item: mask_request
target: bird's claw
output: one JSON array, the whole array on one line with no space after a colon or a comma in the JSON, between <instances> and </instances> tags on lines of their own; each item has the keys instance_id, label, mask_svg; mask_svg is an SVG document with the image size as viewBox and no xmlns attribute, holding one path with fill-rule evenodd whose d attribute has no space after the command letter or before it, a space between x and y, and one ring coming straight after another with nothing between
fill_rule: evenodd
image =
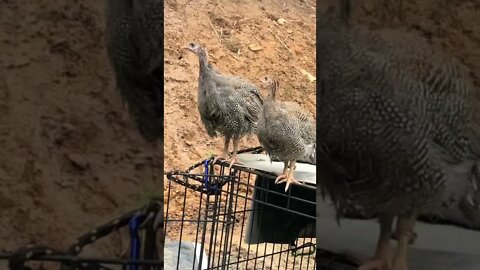
<instances>
[{"instance_id":1,"label":"bird's claw","mask_svg":"<svg viewBox=\"0 0 480 270\"><path fill-rule=\"evenodd\" d=\"M279 175L275 180L275 184L278 184L281 179L283 179L287 178L287 175L283 174Z\"/></svg>"},{"instance_id":2,"label":"bird's claw","mask_svg":"<svg viewBox=\"0 0 480 270\"><path fill-rule=\"evenodd\" d=\"M279 181L276 181L276 184L280 184L281 183L286 182L285 192L287 192L290 186L290 185L295 184L299 185L303 185L302 183L292 177L291 178L287 177L283 177L285 178ZM277 178L278 180L278 177Z\"/></svg>"},{"instance_id":3,"label":"bird's claw","mask_svg":"<svg viewBox=\"0 0 480 270\"><path fill-rule=\"evenodd\" d=\"M241 164L243 163L239 162L237 157L236 156L234 157L230 160L229 170L231 170L232 166L235 164Z\"/></svg>"},{"instance_id":4,"label":"bird's claw","mask_svg":"<svg viewBox=\"0 0 480 270\"><path fill-rule=\"evenodd\" d=\"M237 157L235 156L230 159L231 158L227 158L228 156L228 154L221 154L223 155L215 156L215 157L212 162L212 164L217 164L215 163L219 160L222 160L226 162L230 162L229 167L227 168L231 169L234 164L241 164L243 163L239 162Z\"/></svg>"},{"instance_id":5,"label":"bird's claw","mask_svg":"<svg viewBox=\"0 0 480 270\"><path fill-rule=\"evenodd\" d=\"M225 160L227 155L223 154L222 155L216 156L214 158L212 162L212 164L214 164L219 160Z\"/></svg>"}]
</instances>

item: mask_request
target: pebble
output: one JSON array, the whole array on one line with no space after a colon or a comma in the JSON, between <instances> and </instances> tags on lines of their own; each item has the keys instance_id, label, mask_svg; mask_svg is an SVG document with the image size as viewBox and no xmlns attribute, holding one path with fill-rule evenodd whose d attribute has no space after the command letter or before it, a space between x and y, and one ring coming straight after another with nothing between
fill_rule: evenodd
<instances>
[{"instance_id":1,"label":"pebble","mask_svg":"<svg viewBox=\"0 0 480 270\"><path fill-rule=\"evenodd\" d=\"M259 51L263 49L259 44L250 44L248 47L251 51L255 51L253 52Z\"/></svg>"},{"instance_id":2,"label":"pebble","mask_svg":"<svg viewBox=\"0 0 480 270\"><path fill-rule=\"evenodd\" d=\"M72 153L70 153L65 156L70 160L70 162L78 168L83 170L89 167L89 164L87 160L82 156L78 154Z\"/></svg>"}]
</instances>

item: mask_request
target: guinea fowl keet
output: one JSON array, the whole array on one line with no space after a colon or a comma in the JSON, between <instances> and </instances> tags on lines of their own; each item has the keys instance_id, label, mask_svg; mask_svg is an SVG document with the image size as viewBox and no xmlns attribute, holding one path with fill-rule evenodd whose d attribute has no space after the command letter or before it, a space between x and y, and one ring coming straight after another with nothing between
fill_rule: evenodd
<instances>
[{"instance_id":1,"label":"guinea fowl keet","mask_svg":"<svg viewBox=\"0 0 480 270\"><path fill-rule=\"evenodd\" d=\"M276 178L275 183L281 183L286 182L285 192L291 184L302 184L293 177L296 162L300 159L307 160L311 163L315 164L316 160L315 153L316 146L315 142L316 136L315 123L311 114L295 103L276 101L276 95L279 83L276 78L269 76L265 76L260 79L261 84L269 90L269 96L265 98L260 116L257 130L257 134L259 141L267 153L272 157L274 156L284 162L284 168L283 173Z\"/></svg>"},{"instance_id":2,"label":"guinea fowl keet","mask_svg":"<svg viewBox=\"0 0 480 270\"><path fill-rule=\"evenodd\" d=\"M442 212L445 203L457 204L460 211L467 217L467 211L478 213L472 205L480 198L472 195L472 189L479 179L474 170L478 169L480 133L474 118L474 86L466 68L454 58L437 51L420 37L393 30L371 30L365 27L345 23L349 10L339 9L343 16L327 16L319 19L317 34L319 82L317 118L320 125L318 136L319 141L318 166L321 176L318 180L321 189L335 204L340 217L347 202L352 202L379 217L380 233L374 257L359 269L380 269L407 270L407 252L410 240L414 237L414 227L417 216L423 213ZM393 253L390 246L393 222L395 218L398 244ZM341 0L342 7L349 7L348 0Z\"/></svg>"},{"instance_id":3,"label":"guinea fowl keet","mask_svg":"<svg viewBox=\"0 0 480 270\"><path fill-rule=\"evenodd\" d=\"M215 157L214 162L218 159L225 159L228 155L229 140L233 140L233 154L231 159L230 168L234 163L238 163L237 159L238 143L241 138L256 132L258 117L263 102L262 97L257 87L252 83L238 76L226 75L219 72L208 60L206 49L198 44L191 42L184 47L198 56L199 60L198 101L198 110L200 114L201 120L205 127L207 132L210 137L215 137L219 134L223 135L225 139L224 148L221 155Z\"/></svg>"}]
</instances>

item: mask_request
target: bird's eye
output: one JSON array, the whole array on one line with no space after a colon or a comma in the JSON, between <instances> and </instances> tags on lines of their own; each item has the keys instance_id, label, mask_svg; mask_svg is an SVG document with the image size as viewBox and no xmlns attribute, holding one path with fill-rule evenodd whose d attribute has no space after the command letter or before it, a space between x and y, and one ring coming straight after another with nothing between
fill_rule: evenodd
<instances>
[{"instance_id":1,"label":"bird's eye","mask_svg":"<svg viewBox=\"0 0 480 270\"><path fill-rule=\"evenodd\" d=\"M190 48L191 47L194 47L194 43L189 43Z\"/></svg>"}]
</instances>

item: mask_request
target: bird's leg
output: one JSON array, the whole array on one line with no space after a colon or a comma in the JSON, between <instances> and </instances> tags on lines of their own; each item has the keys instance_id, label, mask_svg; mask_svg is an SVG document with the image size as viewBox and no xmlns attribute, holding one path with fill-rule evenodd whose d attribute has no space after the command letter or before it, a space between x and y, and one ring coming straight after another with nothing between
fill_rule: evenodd
<instances>
[{"instance_id":1,"label":"bird's leg","mask_svg":"<svg viewBox=\"0 0 480 270\"><path fill-rule=\"evenodd\" d=\"M417 237L417 236L416 232L413 232L409 241L409 244L413 244L415 241ZM397 237L398 232L394 231L396 232L393 232L391 238L395 240L398 240L398 235Z\"/></svg>"},{"instance_id":2,"label":"bird's leg","mask_svg":"<svg viewBox=\"0 0 480 270\"><path fill-rule=\"evenodd\" d=\"M240 164L242 163L238 162L237 156L238 148L238 144L240 139L234 137L233 140L233 153L232 157L230 161L229 170L233 165L234 164Z\"/></svg>"},{"instance_id":3,"label":"bird's leg","mask_svg":"<svg viewBox=\"0 0 480 270\"><path fill-rule=\"evenodd\" d=\"M407 257L407 253L411 239L413 238L415 221L416 217L413 213L406 215L399 215L397 219L396 228L398 238L398 242L395 254L394 255L392 266L390 270L408 270Z\"/></svg>"},{"instance_id":4,"label":"bird's leg","mask_svg":"<svg viewBox=\"0 0 480 270\"><path fill-rule=\"evenodd\" d=\"M375 255L372 259L362 264L358 269L359 270L387 269L391 266L393 256L392 251L390 245L390 239L392 231L393 216L388 214L383 214L379 216L380 230L380 235L377 244Z\"/></svg>"},{"instance_id":5,"label":"bird's leg","mask_svg":"<svg viewBox=\"0 0 480 270\"><path fill-rule=\"evenodd\" d=\"M277 182L277 184L281 183L286 182L285 192L287 192L289 187L291 184L295 184L302 185L302 183L301 183L295 179L294 179L293 175L296 162L296 160L292 160L289 164L289 170L288 175L286 179L283 179Z\"/></svg>"},{"instance_id":6,"label":"bird's leg","mask_svg":"<svg viewBox=\"0 0 480 270\"><path fill-rule=\"evenodd\" d=\"M288 174L287 176L289 162L288 161L284 161L284 166L283 173L276 178L275 183L276 184L277 184L279 180L284 179L288 177Z\"/></svg>"},{"instance_id":7,"label":"bird's leg","mask_svg":"<svg viewBox=\"0 0 480 270\"><path fill-rule=\"evenodd\" d=\"M231 137L229 136L225 136L224 147L221 155L216 156L213 161L212 164L215 164L217 160L218 160L226 159L228 156L228 149Z\"/></svg>"}]
</instances>

